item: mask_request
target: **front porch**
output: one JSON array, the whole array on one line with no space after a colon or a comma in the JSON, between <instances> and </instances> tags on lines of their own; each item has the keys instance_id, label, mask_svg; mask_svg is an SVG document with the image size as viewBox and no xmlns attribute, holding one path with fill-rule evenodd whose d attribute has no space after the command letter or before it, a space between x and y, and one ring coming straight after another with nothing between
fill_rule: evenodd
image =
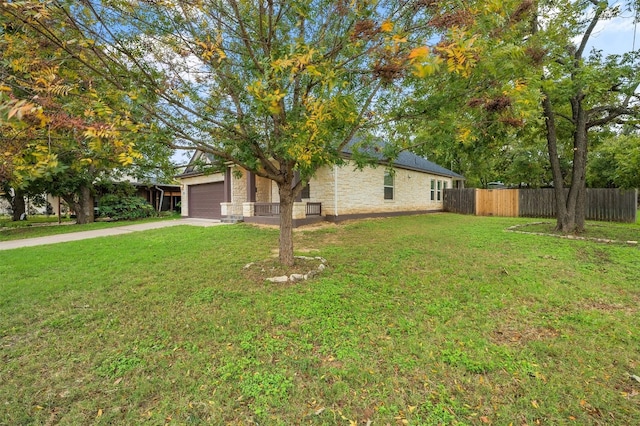
<instances>
[{"instance_id":1,"label":"front porch","mask_svg":"<svg viewBox=\"0 0 640 426\"><path fill-rule=\"evenodd\" d=\"M222 203L223 222L226 218L230 219L233 218L237 221L241 220L248 223L255 223L265 225L280 225L280 203L262 203L246 202L242 204L242 215L235 215L225 214L225 210L233 208L229 203ZM293 215L292 222L294 227L301 226L324 221L325 217L322 214L322 203L310 203L297 201L293 203Z\"/></svg>"},{"instance_id":2,"label":"front porch","mask_svg":"<svg viewBox=\"0 0 640 426\"><path fill-rule=\"evenodd\" d=\"M254 202L256 203L247 202L243 204L244 215L244 222L251 223L275 225L280 225L280 204L276 203ZM321 203L317 203L297 201L294 201L292 222L294 227L320 222L326 219L322 215L322 210Z\"/></svg>"},{"instance_id":3,"label":"front porch","mask_svg":"<svg viewBox=\"0 0 640 426\"><path fill-rule=\"evenodd\" d=\"M277 186L271 180L259 177L252 173L242 170L242 176L236 178L229 167L225 182L229 182L225 191L225 201L221 203L221 213L223 221L241 221L261 224L280 225L280 206ZM301 195L294 201L293 210L293 227L319 222L325 219L322 213L322 204L318 202L311 202L303 201Z\"/></svg>"},{"instance_id":4,"label":"front porch","mask_svg":"<svg viewBox=\"0 0 640 426\"><path fill-rule=\"evenodd\" d=\"M300 218L312 216L321 216L322 214L321 203L317 202L314 203L310 202L295 202L293 216L295 218ZM248 206L249 209L253 208L253 213L248 216L279 216L280 212L280 203L255 203L246 203L249 204L253 204L253 206ZM302 215L302 208L304 208L304 215Z\"/></svg>"}]
</instances>

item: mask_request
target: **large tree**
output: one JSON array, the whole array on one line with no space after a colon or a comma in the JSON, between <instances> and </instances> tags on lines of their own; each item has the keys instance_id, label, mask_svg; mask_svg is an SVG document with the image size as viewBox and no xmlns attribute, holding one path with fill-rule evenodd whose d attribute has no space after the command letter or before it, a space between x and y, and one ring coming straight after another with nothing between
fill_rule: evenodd
<instances>
[{"instance_id":1,"label":"large tree","mask_svg":"<svg viewBox=\"0 0 640 426\"><path fill-rule=\"evenodd\" d=\"M584 230L586 199L586 176L589 139L602 131L613 132L626 122L638 120L638 89L640 77L637 51L621 55L606 55L588 47L596 28L623 13L622 6L591 0L577 1L563 0L541 1L503 1L502 8L491 15L485 14L478 19L477 6L470 4L440 14L437 21L446 32L442 43L418 64L412 97L401 105L401 112L422 120L413 142L416 151L437 146L439 152L450 157L451 164L458 164L462 173L470 171L481 180L483 174L489 175L492 168L516 165L514 178L529 170L517 164L529 156L533 162L542 159L538 141L543 140L556 195L557 228L567 233ZM451 69L451 60L444 61L441 54L451 49L458 48L461 66L467 64L467 75L438 72L446 65ZM461 32L466 43L450 43L448 36ZM431 138L439 133L450 135L433 144ZM514 152L518 163L504 163ZM496 2L487 2L485 9L496 8ZM547 173L543 168L535 167L532 172ZM636 10L638 5L630 2L625 5ZM434 75L425 80L423 74Z\"/></svg>"},{"instance_id":2,"label":"large tree","mask_svg":"<svg viewBox=\"0 0 640 426\"><path fill-rule=\"evenodd\" d=\"M106 83L99 73L75 60L61 45L76 43L71 34L60 33L56 44L38 31L14 17L17 10L26 21L37 16L43 25L54 26L56 21L50 14L42 13L40 7L10 3L0 9L1 82L0 89L0 124L2 131L0 150L3 154L0 163L0 182L5 186L14 188L3 192L22 198L23 193L49 193L61 196L76 214L78 223L92 222L94 214L94 182L120 170L132 170L133 162L143 158L142 152L150 153L156 161L165 160L171 153L149 144L161 137L162 132L155 132L140 110L135 108L125 93Z\"/></svg>"},{"instance_id":3,"label":"large tree","mask_svg":"<svg viewBox=\"0 0 640 426\"><path fill-rule=\"evenodd\" d=\"M531 82L531 77L537 78L535 71L539 66L523 40L530 32L534 3L528 0L507 0L496 2L465 2L454 5L437 2L429 23L436 31L435 43L413 51L411 57L415 71L405 81L406 96L394 104L395 116L389 120L389 133L396 136L399 141L395 148L405 148L426 155L464 175L470 185L485 186L489 181L507 178L518 184L522 179L537 183L542 180L533 175L541 168L532 169L521 166L522 158L540 158L539 139L535 129L539 112L539 87Z\"/></svg>"},{"instance_id":4,"label":"large tree","mask_svg":"<svg viewBox=\"0 0 640 426\"><path fill-rule=\"evenodd\" d=\"M598 25L620 15L624 10L619 4L590 0L586 1L557 1L540 4L531 43L543 53L545 58L542 73L542 105L549 156L556 193L557 228L566 233L584 231L586 203L586 175L590 135L638 118L640 114L638 106L640 78L640 63L637 51L619 55L608 55L596 50L588 51L589 44ZM568 177L563 173L561 166L563 144L572 148L571 162L572 168ZM626 6L638 8L638 2L629 2ZM569 181L570 189L565 191L565 180Z\"/></svg>"},{"instance_id":5,"label":"large tree","mask_svg":"<svg viewBox=\"0 0 640 426\"><path fill-rule=\"evenodd\" d=\"M405 72L410 47L425 41L425 28L421 24L431 2L388 1L383 3L317 0L287 1L177 1L168 5L163 2L88 1L80 2L56 1L42 2L42 13L59 18L59 27L45 26L35 14L28 19L16 8L14 16L50 39L122 91L133 78L135 86L128 91L132 101L149 92L161 98L159 103L142 105L175 135L175 146L199 149L277 183L280 199L280 262L293 264L292 219L293 201L317 169L340 161L342 149L370 122L376 101L384 99L386 87ZM74 32L75 43L58 43L60 32Z\"/></svg>"}]
</instances>

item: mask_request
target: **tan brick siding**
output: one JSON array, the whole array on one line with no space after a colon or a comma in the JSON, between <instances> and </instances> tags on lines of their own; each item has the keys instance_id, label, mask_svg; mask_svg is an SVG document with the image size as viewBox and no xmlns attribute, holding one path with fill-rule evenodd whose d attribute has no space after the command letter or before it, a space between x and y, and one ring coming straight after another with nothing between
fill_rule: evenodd
<instances>
[{"instance_id":1,"label":"tan brick siding","mask_svg":"<svg viewBox=\"0 0 640 426\"><path fill-rule=\"evenodd\" d=\"M449 189L454 186L451 178L402 169L395 169L394 184L394 200L384 200L384 176L386 168L382 166L374 168L368 167L358 171L353 164L348 163L340 167L324 167L318 170L310 182L310 198L302 201L309 202L322 202L322 215L336 215L335 204L337 200L337 215L427 210L437 210L443 208L442 195L439 200L431 201L431 180L446 182ZM231 200L233 204L233 214L241 214L242 204L247 201L247 172L236 167L242 174L242 178L237 178L236 173L232 173ZM279 202L279 197L277 184L267 179L256 177L256 202ZM219 174L182 179L182 216L188 216L188 194L187 185L223 181L225 175ZM337 176L337 198L335 191L335 180Z\"/></svg>"},{"instance_id":2,"label":"tan brick siding","mask_svg":"<svg viewBox=\"0 0 640 426\"><path fill-rule=\"evenodd\" d=\"M256 202L266 202L264 203L272 202L272 197L271 193L272 181L266 178L256 177L256 187L257 191L256 196Z\"/></svg>"},{"instance_id":3,"label":"tan brick siding","mask_svg":"<svg viewBox=\"0 0 640 426\"><path fill-rule=\"evenodd\" d=\"M336 174L333 168L325 167L318 171L310 183L311 191L311 202L322 202L323 215L335 215L335 210L334 206L335 196L334 176L337 175L337 211L338 215L353 214L442 209L443 205L442 201L430 201L430 185L431 179L446 181L448 187L452 188L452 179L404 169L395 169L394 184L394 200L384 200L384 176L386 168L382 166L375 168L368 167L361 170L356 170L352 163L338 168Z\"/></svg>"},{"instance_id":4,"label":"tan brick siding","mask_svg":"<svg viewBox=\"0 0 640 426\"><path fill-rule=\"evenodd\" d=\"M243 169L239 167L233 166L231 174L231 202L236 206L242 206L242 202L243 203L247 201L247 172ZM241 176L237 174L241 172ZM239 214L242 214L241 210Z\"/></svg>"}]
</instances>

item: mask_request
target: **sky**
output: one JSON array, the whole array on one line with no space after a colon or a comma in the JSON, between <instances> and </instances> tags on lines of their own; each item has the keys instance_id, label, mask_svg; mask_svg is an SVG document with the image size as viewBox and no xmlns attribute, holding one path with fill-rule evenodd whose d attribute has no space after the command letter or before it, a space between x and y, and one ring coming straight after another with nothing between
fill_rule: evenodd
<instances>
[{"instance_id":1,"label":"sky","mask_svg":"<svg viewBox=\"0 0 640 426\"><path fill-rule=\"evenodd\" d=\"M606 54L620 54L632 51L634 47L634 32L635 26L633 16L631 12L624 12L623 16L607 21L598 23L589 43L589 50L594 47L601 50ZM635 49L640 49L640 28L638 28L635 35Z\"/></svg>"}]
</instances>

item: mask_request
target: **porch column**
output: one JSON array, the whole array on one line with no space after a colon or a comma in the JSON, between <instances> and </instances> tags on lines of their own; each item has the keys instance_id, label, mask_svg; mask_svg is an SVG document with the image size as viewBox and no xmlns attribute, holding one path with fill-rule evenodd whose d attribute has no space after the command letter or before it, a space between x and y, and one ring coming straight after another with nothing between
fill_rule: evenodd
<instances>
[{"instance_id":1,"label":"porch column","mask_svg":"<svg viewBox=\"0 0 640 426\"><path fill-rule=\"evenodd\" d=\"M294 176L292 184L292 187L296 185L300 180L300 174L298 171L294 171ZM297 202L301 202L302 200L302 193L300 192L296 197L294 201Z\"/></svg>"},{"instance_id":2,"label":"porch column","mask_svg":"<svg viewBox=\"0 0 640 426\"><path fill-rule=\"evenodd\" d=\"M223 202L228 203L232 202L231 201L231 184L232 186L231 177L232 179L231 167L227 167L225 170L224 185L224 189Z\"/></svg>"},{"instance_id":3,"label":"porch column","mask_svg":"<svg viewBox=\"0 0 640 426\"><path fill-rule=\"evenodd\" d=\"M256 202L256 178L254 173L248 171L247 180L247 201L250 202Z\"/></svg>"}]
</instances>

